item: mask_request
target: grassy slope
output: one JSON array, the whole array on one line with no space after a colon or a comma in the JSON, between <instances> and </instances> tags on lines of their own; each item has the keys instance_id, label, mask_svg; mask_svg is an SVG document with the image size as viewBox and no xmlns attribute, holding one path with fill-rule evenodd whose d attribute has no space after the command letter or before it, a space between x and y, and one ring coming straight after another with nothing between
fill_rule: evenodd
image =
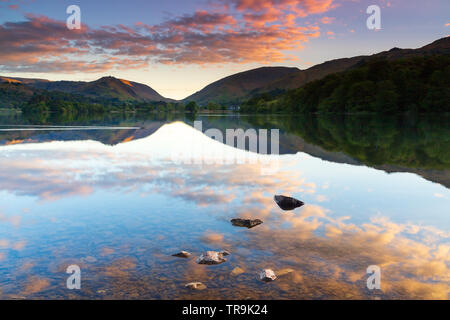
<instances>
[{"instance_id":1,"label":"grassy slope","mask_svg":"<svg viewBox=\"0 0 450 320\"><path fill-rule=\"evenodd\" d=\"M204 105L211 101L218 103L237 103L243 99L248 98L253 94L254 90L283 77L289 74L294 73L299 70L297 68L277 67L264 67L243 72L224 78L209 85L192 95L184 99L184 101L194 101L199 104Z\"/></svg>"}]
</instances>

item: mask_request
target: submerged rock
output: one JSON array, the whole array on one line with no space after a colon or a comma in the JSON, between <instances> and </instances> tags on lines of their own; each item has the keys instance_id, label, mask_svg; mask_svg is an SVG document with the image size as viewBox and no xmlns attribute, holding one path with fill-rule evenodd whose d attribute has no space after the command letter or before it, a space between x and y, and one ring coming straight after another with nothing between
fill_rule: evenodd
<instances>
[{"instance_id":1,"label":"submerged rock","mask_svg":"<svg viewBox=\"0 0 450 320\"><path fill-rule=\"evenodd\" d=\"M231 274L230 272L231 276L236 276L245 272L244 269L243 269L239 267L235 267L231 272Z\"/></svg>"},{"instance_id":2,"label":"submerged rock","mask_svg":"<svg viewBox=\"0 0 450 320\"><path fill-rule=\"evenodd\" d=\"M223 256L227 256L231 254L229 251L225 250L221 252Z\"/></svg>"},{"instance_id":3,"label":"submerged rock","mask_svg":"<svg viewBox=\"0 0 450 320\"><path fill-rule=\"evenodd\" d=\"M190 253L186 251L179 251L181 252L172 255L172 256L177 257L183 258L187 258L191 256L191 253Z\"/></svg>"},{"instance_id":4,"label":"submerged rock","mask_svg":"<svg viewBox=\"0 0 450 320\"><path fill-rule=\"evenodd\" d=\"M286 269L277 270L276 274L277 274L278 278L279 277L296 272L293 269L289 268L284 268Z\"/></svg>"},{"instance_id":5,"label":"submerged rock","mask_svg":"<svg viewBox=\"0 0 450 320\"><path fill-rule=\"evenodd\" d=\"M199 282L192 282L185 285L185 287L186 287L193 290L203 290L207 288L203 283Z\"/></svg>"},{"instance_id":6,"label":"submerged rock","mask_svg":"<svg viewBox=\"0 0 450 320\"><path fill-rule=\"evenodd\" d=\"M293 210L304 205L304 202L301 201L291 197L287 197L282 195L276 195L275 194L274 199L277 204L281 209L286 211L291 210Z\"/></svg>"},{"instance_id":7,"label":"submerged rock","mask_svg":"<svg viewBox=\"0 0 450 320\"><path fill-rule=\"evenodd\" d=\"M252 228L263 223L263 221L259 219L248 219L234 218L236 219L231 219L231 222L233 226L244 227L248 228Z\"/></svg>"},{"instance_id":8,"label":"submerged rock","mask_svg":"<svg viewBox=\"0 0 450 320\"><path fill-rule=\"evenodd\" d=\"M269 269L265 269L261 271L259 275L260 279L261 280L267 282L274 281L277 277L274 272L273 270Z\"/></svg>"},{"instance_id":9,"label":"submerged rock","mask_svg":"<svg viewBox=\"0 0 450 320\"><path fill-rule=\"evenodd\" d=\"M205 253L201 254L197 261L198 264L202 264L213 265L220 264L227 261L227 259L223 257L225 256L223 255L228 255L229 253L225 251L224 252L208 251Z\"/></svg>"}]
</instances>

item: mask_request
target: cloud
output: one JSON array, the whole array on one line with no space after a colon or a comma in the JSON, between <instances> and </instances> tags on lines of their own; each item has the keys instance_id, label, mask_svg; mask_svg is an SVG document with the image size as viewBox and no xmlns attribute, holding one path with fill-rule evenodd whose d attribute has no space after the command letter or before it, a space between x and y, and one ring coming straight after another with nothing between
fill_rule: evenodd
<instances>
[{"instance_id":1,"label":"cloud","mask_svg":"<svg viewBox=\"0 0 450 320\"><path fill-rule=\"evenodd\" d=\"M205 233L202 238L203 241L209 244L213 244L224 247L224 235L220 233L208 231L208 232Z\"/></svg>"},{"instance_id":2,"label":"cloud","mask_svg":"<svg viewBox=\"0 0 450 320\"><path fill-rule=\"evenodd\" d=\"M302 192L313 194L316 188L314 183L306 181L299 173L293 174L285 169L272 176L261 175L261 167L272 163L247 163L237 166L233 163L221 165L215 164L199 166L187 165L182 171L178 163L166 158L172 151L187 147L198 155L205 155L215 148L222 150L221 157L249 152L235 149L212 140L185 124L173 123L162 127L155 133L145 138L112 146L104 145L98 142L85 141L37 143L9 145L0 148L0 166L9 168L0 172L0 190L7 190L19 196L32 196L45 201L54 201L63 197L86 196L99 189L107 190L117 188L124 192L133 191L138 185L148 185L148 192L157 192L188 201L203 207L214 205L230 206L235 201L242 200L248 207L258 203L262 206L260 213L265 215L269 206L274 207L273 195L281 192L291 194ZM166 146L168 137L177 137L165 154L159 155L154 152L161 141ZM257 193L245 192L238 194L232 192L238 188L245 189L253 185L261 186ZM198 134L195 145L198 150L191 149L190 133ZM52 153L52 159L47 158L48 152ZM267 198L268 193L270 202L264 202ZM265 156L271 161L278 160Z\"/></svg>"},{"instance_id":3,"label":"cloud","mask_svg":"<svg viewBox=\"0 0 450 320\"><path fill-rule=\"evenodd\" d=\"M26 241L20 241L12 245L12 249L18 251L20 251L24 249L26 245Z\"/></svg>"},{"instance_id":4,"label":"cloud","mask_svg":"<svg viewBox=\"0 0 450 320\"><path fill-rule=\"evenodd\" d=\"M14 226L16 227L20 225L21 219L22 217L17 215L13 216L7 216L1 213L0 214L0 222L6 222L10 223Z\"/></svg>"},{"instance_id":5,"label":"cloud","mask_svg":"<svg viewBox=\"0 0 450 320\"><path fill-rule=\"evenodd\" d=\"M328 198L326 196L322 195L317 195L316 197L316 201L320 202L324 202L328 201Z\"/></svg>"},{"instance_id":6,"label":"cloud","mask_svg":"<svg viewBox=\"0 0 450 320\"><path fill-rule=\"evenodd\" d=\"M365 291L366 267L373 264L380 266L382 271L382 296L387 299L397 298L418 299L448 299L449 285L449 245L445 243L450 235L442 234L441 238L429 244L421 240L431 234L435 237L435 231L421 226L395 223L384 217L378 217L360 226L329 216L326 209L317 206L305 207L301 209L300 215L291 214L283 215L280 219L291 222L291 228L287 228L281 223L277 225L271 224L271 228L261 228L257 232L248 234L249 239L245 243L235 244L253 250L266 250L272 253L271 261L277 261L276 268L286 267L286 263L299 274L304 274L302 285L306 292L316 291L323 295L348 299L350 293L352 298L365 299L369 298L373 295ZM416 240L407 236L411 228L416 230L420 235ZM325 234L315 231L324 226ZM310 274L320 274L324 277L311 277Z\"/></svg>"},{"instance_id":7,"label":"cloud","mask_svg":"<svg viewBox=\"0 0 450 320\"><path fill-rule=\"evenodd\" d=\"M230 5L235 7L238 11L252 11L256 12L267 11L273 9L275 9L281 12L284 11L291 11L302 17L304 17L313 14L317 14L326 12L329 10L334 8L333 0L270 0L262 2L258 0L225 0L224 2Z\"/></svg>"},{"instance_id":8,"label":"cloud","mask_svg":"<svg viewBox=\"0 0 450 320\"><path fill-rule=\"evenodd\" d=\"M221 1L221 7L214 6L209 10L201 10L169 19L159 24L153 25L138 22L133 27L120 24L93 28L83 24L81 30L68 30L65 21L58 21L42 15L27 14L24 21L16 22L6 22L0 25L0 71L21 72L100 72L113 69L131 69L143 68L152 63L167 64L185 64L262 63L271 63L292 60L292 56L284 53L291 50L300 50L309 39L320 36L320 29L317 24L300 25L296 23L296 18L323 13L334 8L333 0L273 0L265 2L249 0L238 0L234 1Z\"/></svg>"},{"instance_id":9,"label":"cloud","mask_svg":"<svg viewBox=\"0 0 450 320\"><path fill-rule=\"evenodd\" d=\"M336 19L332 17L324 17L320 19L320 22L324 24L330 24Z\"/></svg>"},{"instance_id":10,"label":"cloud","mask_svg":"<svg viewBox=\"0 0 450 320\"><path fill-rule=\"evenodd\" d=\"M0 248L8 248L9 244L9 240L5 239L0 239Z\"/></svg>"}]
</instances>

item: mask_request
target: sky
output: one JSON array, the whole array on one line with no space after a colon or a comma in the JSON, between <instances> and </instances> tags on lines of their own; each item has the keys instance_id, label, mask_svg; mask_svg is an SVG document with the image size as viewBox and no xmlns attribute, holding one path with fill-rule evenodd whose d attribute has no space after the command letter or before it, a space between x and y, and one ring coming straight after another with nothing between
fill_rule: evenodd
<instances>
[{"instance_id":1,"label":"sky","mask_svg":"<svg viewBox=\"0 0 450 320\"><path fill-rule=\"evenodd\" d=\"M147 84L167 98L182 99L211 83L231 74L263 66L293 66L304 69L328 60L365 54L371 54L397 47L404 48L418 48L450 34L450 1L446 0L291 0L171 0L162 1L142 0L113 1L71 0L0 0L0 75L7 76L43 78L53 80L91 81L107 75ZM381 30L370 30L365 23L370 15L365 12L371 4L381 8ZM65 12L69 5L78 5L81 11L81 29L67 29L66 21L70 15Z\"/></svg>"}]
</instances>

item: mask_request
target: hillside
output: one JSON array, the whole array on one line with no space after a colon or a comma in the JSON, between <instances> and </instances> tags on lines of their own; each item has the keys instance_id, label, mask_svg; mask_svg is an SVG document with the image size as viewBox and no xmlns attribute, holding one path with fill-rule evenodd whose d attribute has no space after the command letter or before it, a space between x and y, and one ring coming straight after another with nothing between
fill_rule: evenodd
<instances>
[{"instance_id":1,"label":"hillside","mask_svg":"<svg viewBox=\"0 0 450 320\"><path fill-rule=\"evenodd\" d=\"M377 58L381 59L394 60L405 58L420 57L438 54L450 54L450 37L445 37L418 49L402 49L396 48L369 56L359 56L328 61L305 70L301 70L296 68L262 68L251 70L233 75L212 83L200 91L185 99L185 101L194 101L200 104L204 105L211 101L224 104L238 104L252 97L265 93L269 93L275 95L282 93L287 90L298 88L312 81L319 80L331 74L348 70L365 61Z\"/></svg>"},{"instance_id":2,"label":"hillside","mask_svg":"<svg viewBox=\"0 0 450 320\"><path fill-rule=\"evenodd\" d=\"M0 76L0 82L3 83L10 83L23 84L27 84L29 85L34 83L45 82L50 82L50 80L42 79L25 78L9 77Z\"/></svg>"},{"instance_id":3,"label":"hillside","mask_svg":"<svg viewBox=\"0 0 450 320\"><path fill-rule=\"evenodd\" d=\"M222 79L207 86L203 89L184 99L183 101L194 101L201 105L205 105L210 101L223 104L229 104L238 103L244 99L251 97L257 89L293 73L297 72L298 68L278 67L263 67L261 68L255 69L235 74Z\"/></svg>"},{"instance_id":4,"label":"hillside","mask_svg":"<svg viewBox=\"0 0 450 320\"><path fill-rule=\"evenodd\" d=\"M396 48L369 56L359 56L328 61L305 70L301 70L297 68L279 67L263 67L238 73L227 77L210 84L206 87L181 101L185 103L192 101L204 106L211 102L227 105L239 105L252 98L265 94L274 97L280 96L289 90L296 89L314 81L320 80L330 75L357 68L368 61L375 59L390 61L418 57L424 57L434 55L450 55L450 37L445 37L418 49L402 49ZM112 77L106 77L90 82L64 81L52 81L41 79L31 79L7 77L0 77L5 99L0 99L1 108L7 105L18 105L14 100L14 94L6 92L7 88L12 88L14 93L17 88L3 86L6 85L25 85L39 90L56 91L84 96L89 98L115 102L176 102L164 97L147 85ZM29 88L24 90L29 92ZM19 94L23 96L23 92Z\"/></svg>"},{"instance_id":5,"label":"hillside","mask_svg":"<svg viewBox=\"0 0 450 320\"><path fill-rule=\"evenodd\" d=\"M19 108L31 98L36 90L28 86L24 85L19 82L2 80L5 82L0 82L0 108Z\"/></svg>"},{"instance_id":6,"label":"hillside","mask_svg":"<svg viewBox=\"0 0 450 320\"><path fill-rule=\"evenodd\" d=\"M416 112L421 113L435 113L450 112L450 55L411 56L406 58L393 60L380 56L362 61L356 66L345 71L331 74L322 79L310 82L297 89L291 90L279 96L262 95L251 99L242 104L241 111L246 112L273 112L306 113L322 112L345 113L373 112L392 113Z\"/></svg>"},{"instance_id":7,"label":"hillside","mask_svg":"<svg viewBox=\"0 0 450 320\"><path fill-rule=\"evenodd\" d=\"M13 82L24 84L37 89L41 89L49 91L58 91L68 93L82 95L91 98L97 98L124 101L158 102L161 101L168 102L173 101L162 96L152 88L146 85L126 80L114 78L115 77L104 77L95 81L90 82L72 81L51 81L40 79L30 79L6 77L0 77L0 82Z\"/></svg>"},{"instance_id":8,"label":"hillside","mask_svg":"<svg viewBox=\"0 0 450 320\"><path fill-rule=\"evenodd\" d=\"M394 48L388 51L381 52L370 56L359 56L328 61L305 70L298 70L298 71L255 90L255 92L261 93L268 92L275 90L279 90L294 89L300 87L309 82L321 79L330 74L347 70L352 67L365 60L369 60L375 58L384 58L390 60L437 54L450 54L450 37L446 37L435 41L432 43L417 49L404 49Z\"/></svg>"}]
</instances>

